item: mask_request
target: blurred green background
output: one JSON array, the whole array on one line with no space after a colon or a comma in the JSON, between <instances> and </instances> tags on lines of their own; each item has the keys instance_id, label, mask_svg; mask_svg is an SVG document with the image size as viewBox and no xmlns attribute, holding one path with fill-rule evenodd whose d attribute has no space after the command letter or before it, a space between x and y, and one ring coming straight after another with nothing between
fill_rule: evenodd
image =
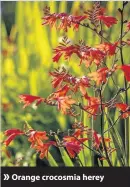
<instances>
[{"instance_id":1,"label":"blurred green background","mask_svg":"<svg viewBox=\"0 0 130 187\"><path fill-rule=\"evenodd\" d=\"M48 26L42 26L43 9L46 5L51 7L51 12L66 12L70 14L83 14L83 9L86 10L91 9L93 2L81 2L61 1L57 2L53 1L45 2L18 2L2 2L1 6L2 18L1 29L2 45L1 43L2 51L2 131L11 128L22 128L26 120L34 129L41 130L54 130L58 129L64 130L70 127L73 121L73 120L57 111L56 107L51 107L43 105L40 105L37 110L31 107L23 109L18 97L21 94L30 94L45 97L52 92L51 79L49 75L49 71L53 71L53 68L56 68L60 66L69 67L70 71L77 76L81 76L86 75L88 70L82 66L79 68L79 61L74 55L68 64L63 58L58 64L52 63L52 49L56 47L61 39L62 36L67 35L72 42L77 43L81 38L85 41L87 45L93 46L99 43L100 39L92 32L86 28L80 27L78 32L73 31L73 29L69 29L67 33L55 29ZM16 164L17 159L23 158L20 164L24 166L48 165L49 164L45 158L43 163L37 157L33 150L29 148L29 144L27 143L27 139L19 137L10 145L9 149L12 154L11 162L6 156L5 153L2 153L2 166L11 166ZM106 14L108 15L115 16L119 21L119 14L117 9L122 6L122 2L102 2L102 6L106 7ZM118 24L109 29L104 26L105 34L113 43L118 37L120 24ZM112 81L110 80L108 86L105 90L105 98L110 99L115 90L115 88ZM123 75L120 71L115 79L120 86L123 86ZM125 48L124 56L126 63L129 63L130 57L129 52L129 48ZM127 4L125 11L125 19L130 19L130 4ZM63 165L62 161L59 155L56 151L52 150L53 154L56 155L56 160ZM86 118L85 122L89 127L92 124L90 119ZM98 130L98 120L93 122L95 125L96 130ZM112 59L109 59L108 66L111 67ZM90 159L89 152L88 153L88 163ZM112 115L115 119L115 114L113 111ZM119 124L120 134L122 131ZM90 90L90 94L93 95ZM87 164L91 166L91 163ZM1 136L3 138L2 133Z\"/></svg>"}]
</instances>

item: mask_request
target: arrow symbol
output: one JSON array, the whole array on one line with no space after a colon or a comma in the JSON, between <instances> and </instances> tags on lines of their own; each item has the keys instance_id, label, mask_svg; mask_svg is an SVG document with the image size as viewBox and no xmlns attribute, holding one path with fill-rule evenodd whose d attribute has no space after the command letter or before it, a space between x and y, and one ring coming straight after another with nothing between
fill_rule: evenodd
<instances>
[{"instance_id":1,"label":"arrow symbol","mask_svg":"<svg viewBox=\"0 0 130 187\"><path fill-rule=\"evenodd\" d=\"M4 180L9 180L9 175L8 174L4 174Z\"/></svg>"}]
</instances>

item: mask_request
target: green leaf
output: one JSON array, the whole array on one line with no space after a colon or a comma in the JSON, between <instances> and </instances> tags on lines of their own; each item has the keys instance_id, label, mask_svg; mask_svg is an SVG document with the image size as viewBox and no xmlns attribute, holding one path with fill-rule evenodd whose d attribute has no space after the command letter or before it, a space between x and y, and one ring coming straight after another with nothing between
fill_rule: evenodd
<instances>
[{"instance_id":1,"label":"green leaf","mask_svg":"<svg viewBox=\"0 0 130 187\"><path fill-rule=\"evenodd\" d=\"M59 149L63 160L65 165L65 166L69 167L73 167L74 165L69 156L65 149L62 147L59 148Z\"/></svg>"},{"instance_id":2,"label":"green leaf","mask_svg":"<svg viewBox=\"0 0 130 187\"><path fill-rule=\"evenodd\" d=\"M74 165L69 156L65 149L63 147L59 147L60 152L65 165L65 166L69 166L73 167ZM58 143L60 141L57 135L55 135L55 138Z\"/></svg>"},{"instance_id":3,"label":"green leaf","mask_svg":"<svg viewBox=\"0 0 130 187\"><path fill-rule=\"evenodd\" d=\"M57 167L58 167L58 165L56 161L54 159L50 152L48 152L48 161L50 165L50 166Z\"/></svg>"}]
</instances>

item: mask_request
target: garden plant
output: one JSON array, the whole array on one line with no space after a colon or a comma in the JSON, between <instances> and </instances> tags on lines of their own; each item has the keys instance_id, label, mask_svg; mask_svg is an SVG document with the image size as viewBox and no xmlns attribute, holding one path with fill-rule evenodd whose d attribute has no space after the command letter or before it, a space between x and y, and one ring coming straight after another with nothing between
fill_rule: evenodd
<instances>
[{"instance_id":1,"label":"garden plant","mask_svg":"<svg viewBox=\"0 0 130 187\"><path fill-rule=\"evenodd\" d=\"M23 104L23 109L25 113L28 108L33 107L38 112L41 105L45 108L51 108L56 111L55 116L59 113L69 119L70 126L65 129L59 128L53 130L52 126L48 124L48 130L42 129L33 128L33 124L25 120L23 127L8 128L4 132L4 150L9 160L11 156L9 150L10 145L19 137L25 137L25 141L29 142L30 147L41 160L47 159L50 166L61 166L55 158L56 151L62 161L64 166L97 166L99 167L108 166L112 167L117 166L130 166L130 90L130 62L128 50L130 46L129 31L130 33L130 21L127 17L126 10L130 5L127 1L120 2L120 6L116 7L117 13L115 17L109 14L106 7L99 2L93 2L90 8L85 7L84 4L80 4L79 9L72 14L64 12L53 12L51 6L45 6L43 11L44 13L40 25L42 30L45 26L51 34L55 30L54 34L59 31L63 34L59 39L59 44L52 49L52 60L55 65L50 67L46 79L46 86L51 88L50 94L46 95L44 85L40 85L43 90L39 95L24 93L18 94L20 108ZM93 45L89 45L84 38L80 29L91 32L91 37L94 37L97 42ZM75 38L72 40L68 33L70 29L75 33ZM116 37L112 38L114 33L109 31L118 25L116 32ZM80 31L81 33L79 42L76 39L76 34ZM76 67L74 72L72 66ZM127 57L125 51L127 51ZM44 46L43 51L46 46Z\"/></svg>"}]
</instances>

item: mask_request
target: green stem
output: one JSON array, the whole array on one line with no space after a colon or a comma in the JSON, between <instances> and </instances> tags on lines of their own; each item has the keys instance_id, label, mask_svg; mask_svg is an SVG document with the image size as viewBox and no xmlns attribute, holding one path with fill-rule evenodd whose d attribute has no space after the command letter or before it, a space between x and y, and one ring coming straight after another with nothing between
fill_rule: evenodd
<instances>
[{"instance_id":1,"label":"green stem","mask_svg":"<svg viewBox=\"0 0 130 187\"><path fill-rule=\"evenodd\" d=\"M84 112L85 111L81 110L81 120L80 120L83 124L84 122ZM83 153L84 161L85 167L87 163L86 162L85 153L83 148ZM83 102L83 97L82 99L82 104Z\"/></svg>"},{"instance_id":2,"label":"green stem","mask_svg":"<svg viewBox=\"0 0 130 187\"><path fill-rule=\"evenodd\" d=\"M103 146L105 153L107 161L110 167L112 167L112 164L109 158L109 157L106 146L104 136L104 125L103 127L104 119L104 115L102 103L102 93L101 95L102 91L102 89L101 87L99 94L100 92L101 107L100 105L101 113L101 133Z\"/></svg>"}]
</instances>

